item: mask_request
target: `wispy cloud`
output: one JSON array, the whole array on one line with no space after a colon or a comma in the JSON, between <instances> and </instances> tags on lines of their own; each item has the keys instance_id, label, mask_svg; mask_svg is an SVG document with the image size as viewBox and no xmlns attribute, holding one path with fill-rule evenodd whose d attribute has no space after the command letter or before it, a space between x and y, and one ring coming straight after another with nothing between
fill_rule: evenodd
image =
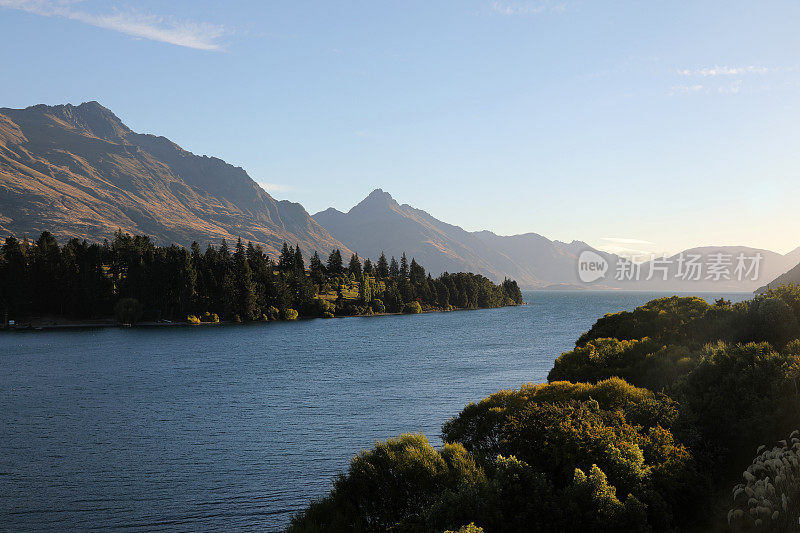
<instances>
[{"instance_id":1,"label":"wispy cloud","mask_svg":"<svg viewBox=\"0 0 800 533\"><path fill-rule=\"evenodd\" d=\"M136 10L124 10L116 8L111 13L103 14L93 13L75 8L81 1L59 0L0 0L0 7L19 10L42 16L63 18L118 32L135 37L201 50L216 51L222 49L219 40L227 33L224 27L218 25L179 20Z\"/></svg>"},{"instance_id":2,"label":"wispy cloud","mask_svg":"<svg viewBox=\"0 0 800 533\"><path fill-rule=\"evenodd\" d=\"M693 69L679 69L678 72L681 76L691 76L705 78L720 76L742 76L746 74L766 74L771 71L766 67L759 67L751 65L744 67L729 67L727 66L705 67Z\"/></svg>"},{"instance_id":3,"label":"wispy cloud","mask_svg":"<svg viewBox=\"0 0 800 533\"><path fill-rule=\"evenodd\" d=\"M515 2L495 1L491 3L491 9L495 12L507 16L517 16L534 15L549 12L562 12L566 8L566 4L561 2L556 2L549 0L540 0L538 1L525 1Z\"/></svg>"},{"instance_id":4,"label":"wispy cloud","mask_svg":"<svg viewBox=\"0 0 800 533\"><path fill-rule=\"evenodd\" d=\"M602 251L627 257L635 262L639 262L649 260L652 255L660 255L656 250L656 244L651 241L633 238L619 237L601 237L600 240L603 241L597 248Z\"/></svg>"},{"instance_id":5,"label":"wispy cloud","mask_svg":"<svg viewBox=\"0 0 800 533\"><path fill-rule=\"evenodd\" d=\"M686 77L706 77L729 76L740 76L748 74L765 74L771 71L767 67L750 65L752 66L740 66L736 67L726 66L719 66L690 69L678 69L678 75Z\"/></svg>"}]
</instances>

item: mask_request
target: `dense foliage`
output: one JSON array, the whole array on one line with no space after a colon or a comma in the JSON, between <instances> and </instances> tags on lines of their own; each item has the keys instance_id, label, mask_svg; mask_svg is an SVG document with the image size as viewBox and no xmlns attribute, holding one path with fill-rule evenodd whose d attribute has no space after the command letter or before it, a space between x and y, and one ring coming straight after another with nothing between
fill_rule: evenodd
<instances>
[{"instance_id":1,"label":"dense foliage","mask_svg":"<svg viewBox=\"0 0 800 533\"><path fill-rule=\"evenodd\" d=\"M46 232L34 243L8 237L0 249L0 310L17 321L33 316L84 318L116 315L121 322L132 323L140 319L186 320L191 323L285 319L294 319L300 316L333 316L395 312L416 313L431 309L484 308L523 303L517 283L509 279L498 285L481 276L467 273L444 274L434 279L412 258L409 264L404 253L399 266L394 257L389 262L383 254L374 264L353 254L345 266L340 250L334 250L324 264L316 252L307 265L299 248L285 245L276 261L267 256L260 246L238 242L232 252L224 240L219 247L209 246L203 252L195 242L188 250L178 246L158 247L147 237L117 233L111 242L92 244L72 238L61 247L50 233Z\"/></svg>"},{"instance_id":2,"label":"dense foliage","mask_svg":"<svg viewBox=\"0 0 800 533\"><path fill-rule=\"evenodd\" d=\"M684 531L734 530L793 531L800 515L800 468L796 454L800 445L800 405L800 289L789 285L736 304L720 299L713 305L700 298L671 297L654 300L633 311L606 315L578 339L575 349L559 356L546 384L527 384L516 390L503 390L467 407L443 425L444 450L458 449L462 475L448 477L448 483L428 484L421 490L399 477L401 462L372 463L366 481L357 458L329 494L293 519L290 531L471 531L500 532L547 531ZM442 469L432 461L424 461L430 470L421 480ZM358 479L359 494L344 489ZM775 442L779 445L768 451L758 445ZM403 483L403 488L385 492L393 483ZM391 493L391 511L382 508ZM396 500L399 493L408 495L401 503Z\"/></svg>"}]
</instances>

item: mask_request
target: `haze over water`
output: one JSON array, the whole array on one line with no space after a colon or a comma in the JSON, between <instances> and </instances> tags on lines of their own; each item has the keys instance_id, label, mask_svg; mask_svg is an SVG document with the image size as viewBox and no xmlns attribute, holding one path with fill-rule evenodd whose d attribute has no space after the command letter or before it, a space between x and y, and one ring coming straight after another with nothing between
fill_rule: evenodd
<instances>
[{"instance_id":1,"label":"haze over water","mask_svg":"<svg viewBox=\"0 0 800 533\"><path fill-rule=\"evenodd\" d=\"M67 330L0 334L0 523L9 530L114 528L158 530L219 529L280 530L308 500L326 494L335 476L358 450L371 447L375 441L407 432L423 432L438 446L441 424L466 405L502 388L515 388L526 381L544 382L554 360L603 314L632 308L660 295L649 293L601 292L537 292L525 294L526 306L488 310L229 326ZM710 301L721 296L737 301L750 297L747 293L704 295Z\"/></svg>"}]
</instances>

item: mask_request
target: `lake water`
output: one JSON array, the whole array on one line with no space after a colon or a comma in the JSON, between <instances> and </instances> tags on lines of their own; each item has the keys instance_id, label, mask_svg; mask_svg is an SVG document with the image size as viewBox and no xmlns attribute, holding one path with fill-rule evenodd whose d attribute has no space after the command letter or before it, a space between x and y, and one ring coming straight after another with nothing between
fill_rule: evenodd
<instances>
[{"instance_id":1,"label":"lake water","mask_svg":"<svg viewBox=\"0 0 800 533\"><path fill-rule=\"evenodd\" d=\"M441 424L465 405L503 388L515 388L526 381L544 382L554 360L603 314L637 306L658 295L652 293L594 292L527 292L527 306L490 310L217 327L179 327L128 329L88 329L0 334L0 530L82 530L94 528L134 530L280 530L287 524L291 514L330 490L332 480L357 450L371 447L374 441L407 432L423 432L438 446ZM748 294L724 295L738 302Z\"/></svg>"}]
</instances>

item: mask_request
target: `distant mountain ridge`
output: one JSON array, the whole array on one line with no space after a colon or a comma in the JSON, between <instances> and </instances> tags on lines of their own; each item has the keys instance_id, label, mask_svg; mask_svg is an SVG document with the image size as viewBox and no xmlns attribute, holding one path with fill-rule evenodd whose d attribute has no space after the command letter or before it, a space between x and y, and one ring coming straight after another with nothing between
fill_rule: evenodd
<instances>
[{"instance_id":1,"label":"distant mountain ridge","mask_svg":"<svg viewBox=\"0 0 800 533\"><path fill-rule=\"evenodd\" d=\"M523 287L534 288L573 283L577 280L577 256L585 249L593 250L590 246L579 241L568 243L553 241L534 233L505 237L487 231L469 232L460 227L438 220L426 212L406 204L400 205L388 192L378 188L346 213L330 208L313 215L314 219L324 227L336 238L363 256L375 258L382 252L399 257L404 251L410 260L412 256L434 274L449 271L471 271L500 282L505 276L514 279Z\"/></svg>"},{"instance_id":2,"label":"distant mountain ridge","mask_svg":"<svg viewBox=\"0 0 800 533\"><path fill-rule=\"evenodd\" d=\"M684 251L685 255L700 255L706 264L716 252L731 256L732 260L740 254L751 256L761 254L758 279L707 279L704 272L700 280L682 279L677 275L679 253L668 259L671 264L667 271L668 280L661 279L659 267L648 262L639 265L639 279L617 280L617 269L623 258L598 250L584 242L576 240L569 243L554 241L535 233L501 236L489 231L470 232L437 219L426 212L396 201L383 189L377 189L346 213L330 208L313 215L314 219L327 229L331 235L365 257L377 258L381 252L396 256L405 251L409 260L413 257L435 274L447 271L465 270L478 273L497 281L507 277L514 279L524 288L579 289L626 289L633 290L715 292L751 291L800 262L800 248L784 255L767 250L735 246L696 248ZM594 283L584 283L579 279L578 270L579 257L586 251L592 252L607 262L608 270L605 276Z\"/></svg>"},{"instance_id":3,"label":"distant mountain ridge","mask_svg":"<svg viewBox=\"0 0 800 533\"><path fill-rule=\"evenodd\" d=\"M324 252L337 247L347 252L347 248L313 220L300 204L275 200L241 169L216 158L192 154L166 138L133 132L112 112L95 101L78 105L34 106L23 109L0 108L0 233L36 238L41 231L48 230L59 238L77 237L96 241L109 237L117 228L132 233L148 234L163 243L218 242L222 239L234 240L239 237L264 245L269 252L276 253L285 241L299 245L306 253L316 250Z\"/></svg>"}]
</instances>

